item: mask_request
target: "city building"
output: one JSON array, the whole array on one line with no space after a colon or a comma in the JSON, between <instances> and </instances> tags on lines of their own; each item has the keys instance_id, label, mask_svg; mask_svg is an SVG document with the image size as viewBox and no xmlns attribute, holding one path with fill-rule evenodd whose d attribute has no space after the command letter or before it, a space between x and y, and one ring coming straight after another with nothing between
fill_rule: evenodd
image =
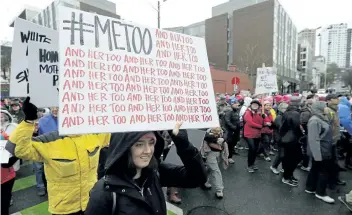
<instances>
[{"instance_id":1,"label":"city building","mask_svg":"<svg viewBox=\"0 0 352 215\"><path fill-rule=\"evenodd\" d=\"M232 16L233 11L236 10L243 8L260 3L269 0L230 0L227 2L223 3L216 6L212 7L212 17L215 17L223 14L226 13Z\"/></svg>"},{"instance_id":2,"label":"city building","mask_svg":"<svg viewBox=\"0 0 352 215\"><path fill-rule=\"evenodd\" d=\"M347 44L346 61L346 68L351 68L352 66L352 29L348 29L347 32Z\"/></svg>"},{"instance_id":3,"label":"city building","mask_svg":"<svg viewBox=\"0 0 352 215\"><path fill-rule=\"evenodd\" d=\"M330 64L335 63L341 68L345 68L347 64L347 43L348 30L347 25L346 23L343 23L339 24L334 24L322 29L320 35L320 54L325 57L327 64Z\"/></svg>"},{"instance_id":4,"label":"city building","mask_svg":"<svg viewBox=\"0 0 352 215\"><path fill-rule=\"evenodd\" d=\"M325 83L325 77L327 70L327 66L326 61L324 56L315 56L313 60L313 65L312 63L313 68L312 73L312 82L317 89L319 89L326 88Z\"/></svg>"},{"instance_id":5,"label":"city building","mask_svg":"<svg viewBox=\"0 0 352 215\"><path fill-rule=\"evenodd\" d=\"M233 11L232 20L232 35L232 51L233 59L232 63L242 70L248 71L254 83L256 76L256 69L261 66L264 62L267 67L277 67L279 88L281 92L291 92L298 89L297 58L297 30L291 19L284 9L277 0L269 0ZM285 81L289 85L284 86Z\"/></svg>"},{"instance_id":6,"label":"city building","mask_svg":"<svg viewBox=\"0 0 352 215\"><path fill-rule=\"evenodd\" d=\"M316 29L304 29L298 33L298 43L300 44L305 41L307 41L309 42L311 47L314 52L313 54L315 55L316 43Z\"/></svg>"},{"instance_id":7,"label":"city building","mask_svg":"<svg viewBox=\"0 0 352 215\"><path fill-rule=\"evenodd\" d=\"M205 21L201 21L187 26L182 26L171 28L165 28L165 30L167 30L180 33L185 34L192 36L200 37L205 38Z\"/></svg>"},{"instance_id":8,"label":"city building","mask_svg":"<svg viewBox=\"0 0 352 215\"><path fill-rule=\"evenodd\" d=\"M11 62L11 58L12 46L11 42L7 41L0 41L0 51L1 55L0 62L1 82L1 83L8 82L10 77Z\"/></svg>"},{"instance_id":9,"label":"city building","mask_svg":"<svg viewBox=\"0 0 352 215\"><path fill-rule=\"evenodd\" d=\"M40 25L48 27L56 30L58 25L56 21L57 21L57 16L58 12L57 10L60 5L73 8L92 13L97 13L97 14L111 17L119 19L121 17L116 14L116 4L107 0L55 0L47 7L43 10L37 11L36 15L31 14L27 15L29 10L27 8L23 11L17 17L25 19L31 21ZM13 27L14 23L13 21L10 25L10 27Z\"/></svg>"},{"instance_id":10,"label":"city building","mask_svg":"<svg viewBox=\"0 0 352 215\"><path fill-rule=\"evenodd\" d=\"M312 47L310 42L307 40L303 40L298 46L298 60L297 62L298 68L300 72L300 77L301 87L300 85L301 90L309 90L310 86L308 85L314 84L312 80L313 78L313 69L314 51Z\"/></svg>"}]
</instances>

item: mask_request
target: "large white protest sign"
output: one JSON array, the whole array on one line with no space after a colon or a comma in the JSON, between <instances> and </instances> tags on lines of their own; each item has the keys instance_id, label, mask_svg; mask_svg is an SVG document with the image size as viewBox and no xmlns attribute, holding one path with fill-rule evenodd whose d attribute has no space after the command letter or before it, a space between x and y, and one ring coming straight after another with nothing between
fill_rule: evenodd
<instances>
[{"instance_id":1,"label":"large white protest sign","mask_svg":"<svg viewBox=\"0 0 352 215\"><path fill-rule=\"evenodd\" d=\"M32 42L35 44L41 44L45 45L49 48L53 47L57 48L58 42L58 32L53 30L27 21L19 18L15 20L14 36L12 45L11 62L10 90L10 96L15 97L24 97L30 94L29 80L28 57L28 42Z\"/></svg>"},{"instance_id":2,"label":"large white protest sign","mask_svg":"<svg viewBox=\"0 0 352 215\"><path fill-rule=\"evenodd\" d=\"M277 92L278 91L277 80L277 76L276 69L271 67L263 67L261 68L257 68L257 76L256 83L255 94L264 94L268 93Z\"/></svg>"},{"instance_id":3,"label":"large white protest sign","mask_svg":"<svg viewBox=\"0 0 352 215\"><path fill-rule=\"evenodd\" d=\"M148 28L125 21L60 6L59 11L60 78L59 89L59 130L60 134L71 134L140 131L145 130L161 130L172 129L177 121L183 121L183 128L203 128L219 126L211 76L204 39L152 28Z\"/></svg>"},{"instance_id":4,"label":"large white protest sign","mask_svg":"<svg viewBox=\"0 0 352 215\"><path fill-rule=\"evenodd\" d=\"M5 148L5 146L7 142L7 140L0 140L0 163L8 163L9 159L11 155Z\"/></svg>"},{"instance_id":5,"label":"large white protest sign","mask_svg":"<svg viewBox=\"0 0 352 215\"><path fill-rule=\"evenodd\" d=\"M58 106L59 84L59 73L58 69L59 61L59 54L57 50L57 47L53 48L49 48L44 44L32 43L31 41L28 45L29 54L28 55L28 68L30 73L29 80L29 90L31 98L31 102L38 107L49 107Z\"/></svg>"}]
</instances>

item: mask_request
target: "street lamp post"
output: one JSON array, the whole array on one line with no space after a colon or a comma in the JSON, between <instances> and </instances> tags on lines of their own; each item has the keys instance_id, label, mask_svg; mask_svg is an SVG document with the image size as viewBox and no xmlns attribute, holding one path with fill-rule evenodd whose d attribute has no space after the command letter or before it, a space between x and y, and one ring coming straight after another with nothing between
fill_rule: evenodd
<instances>
[{"instance_id":1,"label":"street lamp post","mask_svg":"<svg viewBox=\"0 0 352 215\"><path fill-rule=\"evenodd\" d=\"M160 1L158 1L157 6L157 15L158 27L160 30Z\"/></svg>"}]
</instances>

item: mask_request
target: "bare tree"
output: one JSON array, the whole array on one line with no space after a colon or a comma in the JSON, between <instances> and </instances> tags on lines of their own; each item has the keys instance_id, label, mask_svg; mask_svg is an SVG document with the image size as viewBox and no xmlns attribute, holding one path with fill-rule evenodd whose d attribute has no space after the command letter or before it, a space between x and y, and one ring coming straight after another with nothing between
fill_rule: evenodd
<instances>
[{"instance_id":1,"label":"bare tree","mask_svg":"<svg viewBox=\"0 0 352 215\"><path fill-rule=\"evenodd\" d=\"M7 80L8 78L6 74L6 71L10 69L11 65L11 60L10 56L6 55L2 55L4 56L1 56L1 66L2 76L4 80Z\"/></svg>"}]
</instances>

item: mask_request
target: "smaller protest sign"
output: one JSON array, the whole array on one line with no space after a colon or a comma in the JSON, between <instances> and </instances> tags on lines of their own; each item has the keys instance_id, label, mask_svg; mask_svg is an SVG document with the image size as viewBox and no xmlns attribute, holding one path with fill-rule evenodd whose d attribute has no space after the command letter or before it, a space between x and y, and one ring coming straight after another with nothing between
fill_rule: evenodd
<instances>
[{"instance_id":1,"label":"smaller protest sign","mask_svg":"<svg viewBox=\"0 0 352 215\"><path fill-rule=\"evenodd\" d=\"M183 213L182 209L167 202L166 201L167 211L167 215L183 215Z\"/></svg>"},{"instance_id":2,"label":"smaller protest sign","mask_svg":"<svg viewBox=\"0 0 352 215\"><path fill-rule=\"evenodd\" d=\"M1 165L3 163L8 163L9 159L11 155L5 148L5 146L7 142L7 140L0 140L0 161Z\"/></svg>"},{"instance_id":3,"label":"smaller protest sign","mask_svg":"<svg viewBox=\"0 0 352 215\"><path fill-rule=\"evenodd\" d=\"M59 84L59 72L58 68L59 62L59 56L58 52L56 48L49 48L44 44L38 44L30 42L28 45L29 52L28 59L28 67L31 75L29 77L29 87L31 102L38 107L57 107L59 98L58 96L59 92L58 90Z\"/></svg>"},{"instance_id":4,"label":"smaller protest sign","mask_svg":"<svg viewBox=\"0 0 352 215\"><path fill-rule=\"evenodd\" d=\"M54 30L33 23L19 18L15 20L14 36L12 45L11 62L10 87L10 97L24 97L29 95L29 80L28 57L29 54L28 49L28 43L32 42L38 45L39 44L45 45L49 48L50 47L58 47L58 32Z\"/></svg>"},{"instance_id":5,"label":"smaller protest sign","mask_svg":"<svg viewBox=\"0 0 352 215\"><path fill-rule=\"evenodd\" d=\"M270 94L273 92L277 92L278 90L277 82L276 69L271 67L264 67L260 68L257 68L257 74L256 85L255 94L265 94L269 93Z\"/></svg>"}]
</instances>

